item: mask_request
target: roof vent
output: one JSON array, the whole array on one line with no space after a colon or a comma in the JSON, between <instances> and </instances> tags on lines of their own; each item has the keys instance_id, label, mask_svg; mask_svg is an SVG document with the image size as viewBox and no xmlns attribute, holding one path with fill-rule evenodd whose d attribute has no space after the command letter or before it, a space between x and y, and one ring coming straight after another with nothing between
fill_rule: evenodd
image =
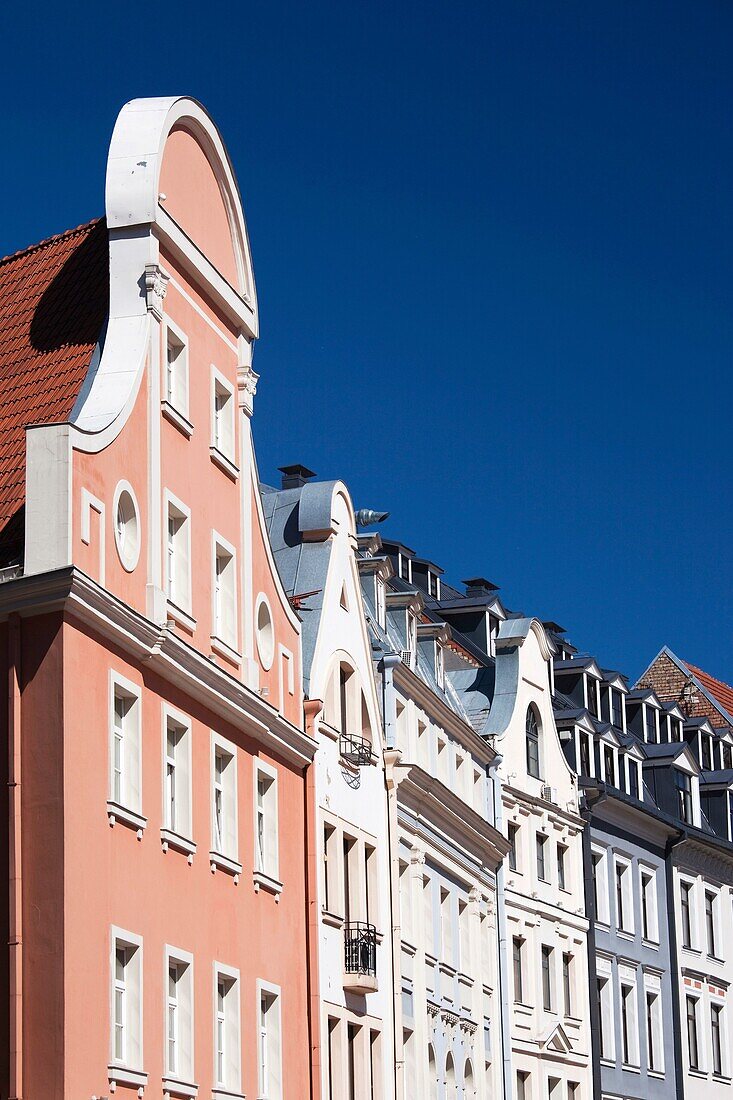
<instances>
[{"instance_id":1,"label":"roof vent","mask_svg":"<svg viewBox=\"0 0 733 1100\"><path fill-rule=\"evenodd\" d=\"M488 595L494 592L498 591L498 587L491 582L480 576L475 578L467 579L462 582L466 587L466 596L479 596Z\"/></svg>"},{"instance_id":2,"label":"roof vent","mask_svg":"<svg viewBox=\"0 0 733 1100\"><path fill-rule=\"evenodd\" d=\"M316 477L315 472L300 464L294 464L281 467L278 469L282 474L281 488L284 490L303 486L312 478Z\"/></svg>"}]
</instances>

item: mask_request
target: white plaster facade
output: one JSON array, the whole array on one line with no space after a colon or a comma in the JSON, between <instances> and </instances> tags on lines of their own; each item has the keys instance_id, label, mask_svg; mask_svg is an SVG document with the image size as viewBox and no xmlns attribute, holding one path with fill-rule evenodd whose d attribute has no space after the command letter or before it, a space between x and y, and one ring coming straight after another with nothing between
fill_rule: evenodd
<instances>
[{"instance_id":1,"label":"white plaster facade","mask_svg":"<svg viewBox=\"0 0 733 1100\"><path fill-rule=\"evenodd\" d=\"M537 620L509 619L500 625L496 645L496 689L487 731L502 759L497 771L501 779L503 827L514 848L505 866L505 943L508 984L505 1001L511 1040L511 1094L523 1100L588 1100L592 1096L587 961L588 922L585 916L582 835L577 782L562 752L552 710L549 664L552 652L543 627ZM537 754L528 743L528 714L537 731Z\"/></svg>"}]
</instances>

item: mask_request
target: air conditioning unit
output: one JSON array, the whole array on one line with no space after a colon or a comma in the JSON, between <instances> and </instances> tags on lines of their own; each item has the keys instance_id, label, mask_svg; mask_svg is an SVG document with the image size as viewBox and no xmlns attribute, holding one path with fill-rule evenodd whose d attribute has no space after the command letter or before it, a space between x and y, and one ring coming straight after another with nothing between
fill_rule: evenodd
<instances>
[{"instance_id":1,"label":"air conditioning unit","mask_svg":"<svg viewBox=\"0 0 733 1100\"><path fill-rule=\"evenodd\" d=\"M558 798L557 789L548 785L543 785L541 789L541 798L546 801L557 804Z\"/></svg>"}]
</instances>

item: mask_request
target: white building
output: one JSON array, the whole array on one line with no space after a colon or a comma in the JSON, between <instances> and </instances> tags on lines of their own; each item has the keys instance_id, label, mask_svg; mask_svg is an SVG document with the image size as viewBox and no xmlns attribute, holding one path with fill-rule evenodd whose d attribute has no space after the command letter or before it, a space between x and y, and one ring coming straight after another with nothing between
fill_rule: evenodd
<instances>
[{"instance_id":1,"label":"white building","mask_svg":"<svg viewBox=\"0 0 733 1100\"><path fill-rule=\"evenodd\" d=\"M322 1093L324 1100L387 1100L394 1096L393 993L389 851L387 837L387 806L380 715L356 557L356 533L353 506L343 482L310 482L311 473L301 467L287 467L281 491L264 489L264 505L279 571L303 622L303 655L307 720L319 745L315 763L316 832L321 868L318 902L310 921L318 943Z\"/></svg>"}]
</instances>

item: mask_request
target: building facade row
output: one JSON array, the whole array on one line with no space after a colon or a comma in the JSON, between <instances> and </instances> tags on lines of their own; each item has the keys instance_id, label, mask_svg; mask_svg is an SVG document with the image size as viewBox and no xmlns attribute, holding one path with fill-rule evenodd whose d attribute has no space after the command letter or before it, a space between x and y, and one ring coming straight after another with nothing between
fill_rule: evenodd
<instances>
[{"instance_id":1,"label":"building facade row","mask_svg":"<svg viewBox=\"0 0 733 1100\"><path fill-rule=\"evenodd\" d=\"M251 426L258 379L252 359L260 328L249 241L234 172L219 132L198 102L172 98L132 101L119 114L108 157L105 217L0 261L0 350L5 388L0 413L0 657L9 687L0 718L7 837L2 915L0 1094L9 1098L204 1097L214 1100L613 1100L731 1094L733 1079L733 691L664 648L636 684L576 650L560 626L508 610L494 585L480 576L451 587L437 564L379 533L384 514L356 510L343 481L320 482L304 465L283 466L277 487L259 479Z\"/></svg>"}]
</instances>

